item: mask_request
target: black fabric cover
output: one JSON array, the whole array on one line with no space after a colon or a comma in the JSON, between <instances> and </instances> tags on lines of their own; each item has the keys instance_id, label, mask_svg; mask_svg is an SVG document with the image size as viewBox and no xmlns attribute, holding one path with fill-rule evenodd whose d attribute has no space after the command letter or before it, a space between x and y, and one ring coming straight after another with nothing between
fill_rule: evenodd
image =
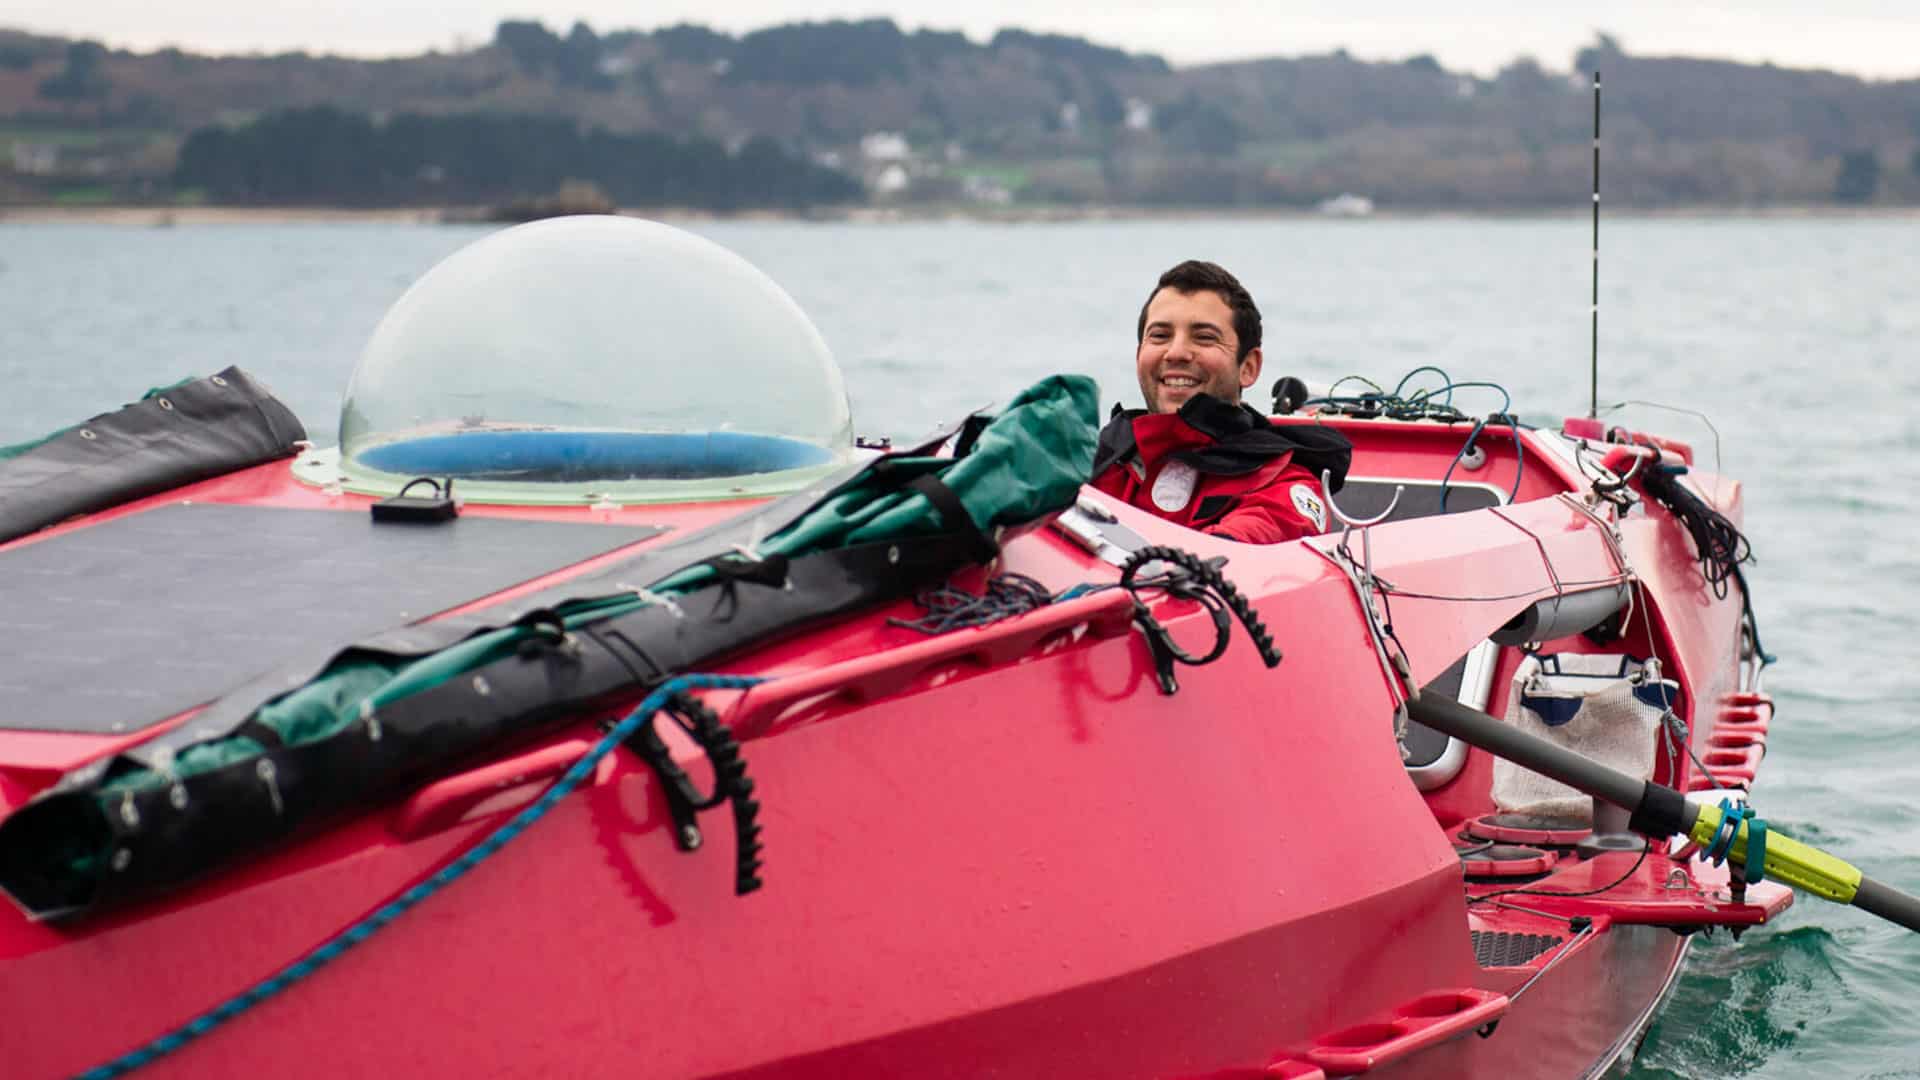
<instances>
[{"instance_id":1,"label":"black fabric cover","mask_svg":"<svg viewBox=\"0 0 1920 1080\"><path fill-rule=\"evenodd\" d=\"M292 454L307 434L297 417L255 380L235 366L217 374L160 391L114 412L100 415L0 464L0 543L72 517Z\"/></svg>"},{"instance_id":2,"label":"black fabric cover","mask_svg":"<svg viewBox=\"0 0 1920 1080\"><path fill-rule=\"evenodd\" d=\"M1352 477L1342 492L1339 502L1341 510L1356 519L1371 518L1394 506L1390 521L1397 522L1438 515L1442 512L1440 499L1445 495L1445 514L1460 514L1504 504L1504 495L1490 490L1476 481L1462 481L1457 472L1452 482L1444 491L1441 485L1427 481ZM1401 489L1398 504L1393 503L1396 487Z\"/></svg>"},{"instance_id":3,"label":"black fabric cover","mask_svg":"<svg viewBox=\"0 0 1920 1080\"><path fill-rule=\"evenodd\" d=\"M122 733L138 730L210 700L322 647L329 656L345 642L434 614L660 533L657 527L463 516L437 525L377 523L365 511L297 510L264 506L175 503L104 521L0 552L0 596L12 647L0 651L0 729Z\"/></svg>"},{"instance_id":4,"label":"black fabric cover","mask_svg":"<svg viewBox=\"0 0 1920 1080\"><path fill-rule=\"evenodd\" d=\"M183 883L344 811L361 810L537 731L543 724L657 683L661 673L688 670L748 646L909 593L944 579L971 559L975 537L958 533L869 544L801 556L789 563L788 586L744 580L725 581L681 598L684 618L656 605L576 631L566 643L546 642L389 705L377 715L377 728L363 722L306 745L285 747L166 786L117 795L98 791L99 771L80 784L74 774L0 823L0 886L37 918L71 916L139 893Z\"/></svg>"}]
</instances>

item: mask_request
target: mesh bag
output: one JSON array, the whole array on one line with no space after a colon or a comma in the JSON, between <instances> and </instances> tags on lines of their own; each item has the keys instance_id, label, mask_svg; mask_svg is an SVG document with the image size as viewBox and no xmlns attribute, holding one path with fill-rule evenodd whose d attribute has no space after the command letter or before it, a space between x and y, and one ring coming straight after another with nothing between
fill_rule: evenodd
<instances>
[{"instance_id":1,"label":"mesh bag","mask_svg":"<svg viewBox=\"0 0 1920 1080\"><path fill-rule=\"evenodd\" d=\"M1647 780L1652 777L1661 718L1677 699L1677 684L1662 680L1658 661L1642 661L1627 655L1563 654L1528 657L1516 672L1510 687L1505 722L1612 768ZM1593 814L1590 796L1498 757L1493 764L1492 797L1499 810L1590 826Z\"/></svg>"}]
</instances>

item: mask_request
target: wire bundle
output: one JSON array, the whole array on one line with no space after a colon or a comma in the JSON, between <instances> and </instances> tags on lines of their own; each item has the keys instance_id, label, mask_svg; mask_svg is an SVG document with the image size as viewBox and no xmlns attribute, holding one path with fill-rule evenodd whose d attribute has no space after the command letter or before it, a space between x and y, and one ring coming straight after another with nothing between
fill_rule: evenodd
<instances>
[{"instance_id":1,"label":"wire bundle","mask_svg":"<svg viewBox=\"0 0 1920 1080\"><path fill-rule=\"evenodd\" d=\"M1027 575L1009 572L989 578L982 593L977 595L951 585L945 585L921 592L914 600L929 613L918 620L888 619L888 624L914 630L929 635L937 635L957 629L982 626L1039 608L1053 601L1054 597L1044 585Z\"/></svg>"},{"instance_id":2,"label":"wire bundle","mask_svg":"<svg viewBox=\"0 0 1920 1080\"><path fill-rule=\"evenodd\" d=\"M1501 384L1484 381L1455 381L1443 370L1427 364L1407 373L1390 392L1359 375L1349 375L1335 382L1324 396L1310 399L1302 404L1319 406L1323 414L1408 421L1429 420L1450 424L1470 423L1474 426L1441 480L1441 512L1445 512L1452 472L1474 448L1480 435L1490 425L1506 427L1513 433L1516 469L1507 502L1517 499L1525 461L1519 423L1511 411L1511 395ZM1483 418L1473 417L1453 404L1453 391L1467 389L1488 389L1498 392L1502 400L1499 410ZM1441 377L1442 383L1439 387L1408 390L1408 384L1417 376L1428 371ZM1372 389L1357 395L1339 395L1339 388L1350 382L1362 383Z\"/></svg>"},{"instance_id":3,"label":"wire bundle","mask_svg":"<svg viewBox=\"0 0 1920 1080\"><path fill-rule=\"evenodd\" d=\"M1646 493L1672 513L1687 531L1693 542L1706 579L1717 598L1726 598L1729 581L1740 581L1739 565L1754 560L1748 540L1729 520L1680 483L1679 478L1685 471L1684 467L1658 466L1645 473L1643 482Z\"/></svg>"},{"instance_id":4,"label":"wire bundle","mask_svg":"<svg viewBox=\"0 0 1920 1080\"><path fill-rule=\"evenodd\" d=\"M1452 404L1454 390L1482 388L1496 390L1504 399L1498 416L1505 416L1511 408L1511 395L1497 383L1481 381L1456 382L1443 370L1429 364L1409 371L1390 392L1362 376L1350 375L1336 381L1325 395L1309 399L1302 405L1318 405L1323 413L1369 417L1375 416L1404 421L1431 420L1449 423L1472 422L1475 418ZM1416 376L1428 372L1439 375L1443 383L1437 387L1408 390L1408 385ZM1359 394L1339 394L1340 387L1348 383L1359 383L1371 388Z\"/></svg>"}]
</instances>

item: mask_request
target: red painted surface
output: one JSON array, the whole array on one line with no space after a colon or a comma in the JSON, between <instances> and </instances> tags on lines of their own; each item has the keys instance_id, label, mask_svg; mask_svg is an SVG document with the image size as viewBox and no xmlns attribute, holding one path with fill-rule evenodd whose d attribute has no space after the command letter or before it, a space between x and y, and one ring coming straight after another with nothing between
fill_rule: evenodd
<instances>
[{"instance_id":1,"label":"red painted surface","mask_svg":"<svg viewBox=\"0 0 1920 1080\"><path fill-rule=\"evenodd\" d=\"M729 830L709 828L706 848L681 854L650 772L622 753L495 859L304 982L152 1067L148 1075L695 1076L1309 1077L1319 1075L1564 1077L1582 1075L1635 1031L1676 970L1685 940L1660 926L1758 922L1786 905L1785 891L1756 885L1738 906L1722 895L1725 872L1633 854L1561 859L1531 889L1598 896L1485 895L1502 886L1465 882L1446 828L1487 809L1488 760L1476 751L1458 780L1425 798L1407 782L1391 732L1392 700L1349 581L1321 552L1332 539L1255 548L1192 533L1119 505L1114 514L1151 540L1230 559L1226 574L1253 600L1287 659L1268 671L1240 632L1218 664L1179 670L1180 693L1162 696L1123 594L1109 590L989 628L929 639L885 621L918 610L906 602L769 646L727 667L778 681L710 699L738 725L766 825L766 888L734 898ZM0 1060L8 1077L60 1076L104 1061L227 999L440 867L500 823L597 732L587 717L542 740L170 896L59 928L0 914ZM1374 569L1398 588L1391 614L1419 682L1428 680L1534 599L1621 572L1593 521L1557 499L1569 471L1530 452L1516 506L1375 528ZM1686 541L1657 508L1621 523L1623 549L1647 587L1631 641L1660 650L1694 704L1695 748L1706 753L1735 685L1738 601L1706 591ZM1356 474L1439 478L1466 428L1335 420L1357 441ZM184 498L363 513L367 500L299 487L280 463L140 501L121 514ZM0 796L10 805L116 742L68 735L0 736ZM1009 540L1000 565L1061 588L1118 576L1049 530ZM1567 934L1571 916L1594 918L1595 931L1520 968L1479 968L1468 932ZM694 529L738 507L628 507L604 519ZM1157 598L1155 614L1193 648L1210 629L1196 604ZM1488 433L1482 482L1512 483L1514 444ZM576 512L469 507L467 513L542 517ZM1508 649L1495 676L1495 712L1517 657Z\"/></svg>"}]
</instances>

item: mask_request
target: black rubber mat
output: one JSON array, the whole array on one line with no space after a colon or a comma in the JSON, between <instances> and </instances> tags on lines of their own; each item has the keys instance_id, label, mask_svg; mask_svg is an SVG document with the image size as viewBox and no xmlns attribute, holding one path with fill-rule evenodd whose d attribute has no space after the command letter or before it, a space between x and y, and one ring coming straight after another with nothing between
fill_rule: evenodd
<instances>
[{"instance_id":1,"label":"black rubber mat","mask_svg":"<svg viewBox=\"0 0 1920 1080\"><path fill-rule=\"evenodd\" d=\"M1524 934L1484 931L1470 931L1477 964L1482 968L1525 966L1535 957L1561 943L1564 939L1558 936L1543 934Z\"/></svg>"},{"instance_id":2,"label":"black rubber mat","mask_svg":"<svg viewBox=\"0 0 1920 1080\"><path fill-rule=\"evenodd\" d=\"M1390 521L1402 521L1441 514L1442 490L1438 484L1355 477L1349 477L1337 497L1341 509L1353 518L1371 517L1385 511L1390 504L1394 506ZM1503 497L1478 486L1454 485L1447 490L1445 512L1451 514L1468 512L1502 504ZM1397 505L1393 501L1396 486L1402 489Z\"/></svg>"},{"instance_id":3,"label":"black rubber mat","mask_svg":"<svg viewBox=\"0 0 1920 1080\"><path fill-rule=\"evenodd\" d=\"M442 525L374 524L368 514L181 502L109 521L0 553L0 626L8 640L0 655L0 729L112 733L133 732L192 707L313 648L316 642L349 643L358 637L420 619L664 531L657 528L464 516Z\"/></svg>"}]
</instances>

